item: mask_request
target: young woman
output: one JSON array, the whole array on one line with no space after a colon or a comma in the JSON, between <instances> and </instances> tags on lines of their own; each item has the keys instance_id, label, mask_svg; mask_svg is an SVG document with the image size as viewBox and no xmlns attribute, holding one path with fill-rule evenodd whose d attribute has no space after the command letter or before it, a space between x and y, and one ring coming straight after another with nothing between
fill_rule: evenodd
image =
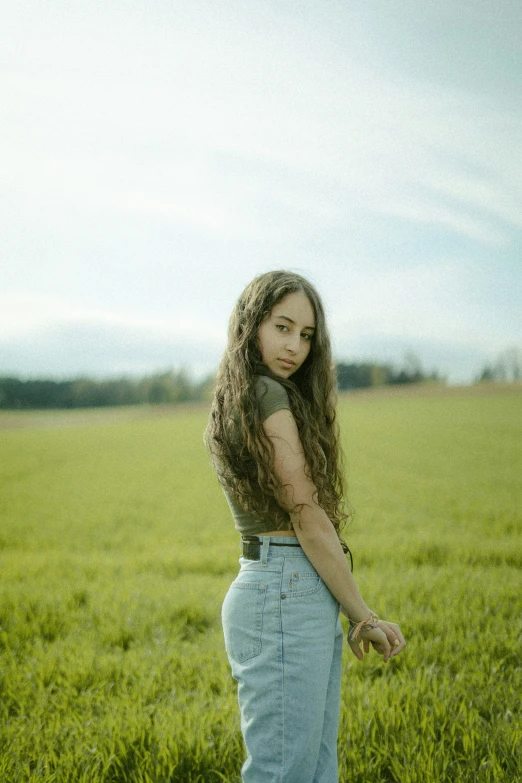
<instances>
[{"instance_id":1,"label":"young woman","mask_svg":"<svg viewBox=\"0 0 522 783\"><path fill-rule=\"evenodd\" d=\"M338 535L346 515L342 511L343 480L334 402L334 375L329 338L322 303L313 286L301 276L285 271L274 271L255 278L242 293L230 318L228 344L217 375L214 399L205 440L243 542L240 569L225 598L222 616L226 649L238 690L242 731L248 755L241 772L244 783L337 783L337 740L340 706L342 632L339 611L349 617L348 643L359 660L372 644L386 662L404 648L405 642L398 625L380 620L360 596Z\"/></svg>"}]
</instances>

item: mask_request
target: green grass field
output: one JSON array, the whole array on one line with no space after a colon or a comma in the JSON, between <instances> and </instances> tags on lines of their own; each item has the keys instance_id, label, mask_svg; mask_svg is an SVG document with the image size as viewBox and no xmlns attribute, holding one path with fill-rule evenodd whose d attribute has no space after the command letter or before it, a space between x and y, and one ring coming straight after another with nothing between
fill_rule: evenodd
<instances>
[{"instance_id":1,"label":"green grass field","mask_svg":"<svg viewBox=\"0 0 522 783\"><path fill-rule=\"evenodd\" d=\"M220 603L237 568L238 539L201 442L207 413L199 410L146 412L128 411L2 414L0 436L0 782L219 783L237 781L243 756L234 683L230 675L221 638ZM381 616L399 621L409 643L403 655L385 667L375 654L358 663L346 647L339 751L342 782L461 783L516 781L521 779L522 609L522 391L513 390L354 395L341 400L340 409L351 501L357 512L345 535L354 553L356 578L367 601Z\"/></svg>"}]
</instances>

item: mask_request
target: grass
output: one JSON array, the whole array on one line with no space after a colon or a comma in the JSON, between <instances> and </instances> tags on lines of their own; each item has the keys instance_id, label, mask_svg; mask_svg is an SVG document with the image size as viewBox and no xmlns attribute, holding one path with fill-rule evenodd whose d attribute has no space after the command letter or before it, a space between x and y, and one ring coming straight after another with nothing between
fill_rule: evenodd
<instances>
[{"instance_id":1,"label":"grass","mask_svg":"<svg viewBox=\"0 0 522 783\"><path fill-rule=\"evenodd\" d=\"M219 621L220 604L237 567L238 545L227 507L201 444L206 413L191 409L181 414L164 410L154 416L82 412L77 418L17 414L17 425L0 431L0 780L7 783L32 782L232 783L238 780L243 755L234 686L224 652ZM351 497L357 513L345 536L354 552L356 578L368 602L383 616L399 620L409 643L403 655L386 667L373 655L358 663L346 648L339 751L342 782L358 783L398 781L402 783L513 782L520 778L521 708L522 425L522 393L501 394L352 395L341 400L340 411Z\"/></svg>"}]
</instances>

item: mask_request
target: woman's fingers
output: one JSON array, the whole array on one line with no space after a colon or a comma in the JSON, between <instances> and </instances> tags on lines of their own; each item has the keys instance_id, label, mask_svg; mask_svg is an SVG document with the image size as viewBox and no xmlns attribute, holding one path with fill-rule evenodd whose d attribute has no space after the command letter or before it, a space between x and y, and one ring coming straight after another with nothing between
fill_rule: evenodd
<instances>
[{"instance_id":1,"label":"woman's fingers","mask_svg":"<svg viewBox=\"0 0 522 783\"><path fill-rule=\"evenodd\" d=\"M391 647L390 657L394 657L399 654L406 645L405 640L399 627L398 624L381 621L380 625L385 633L388 641Z\"/></svg>"},{"instance_id":2,"label":"woman's fingers","mask_svg":"<svg viewBox=\"0 0 522 783\"><path fill-rule=\"evenodd\" d=\"M391 651L391 646L385 634L384 635L384 640L378 642L379 646L382 648L383 662L387 663L389 659Z\"/></svg>"},{"instance_id":3,"label":"woman's fingers","mask_svg":"<svg viewBox=\"0 0 522 783\"><path fill-rule=\"evenodd\" d=\"M360 632L360 637L363 641L363 649L368 653L370 642L378 654L383 655L383 661L387 662L390 656L391 648L385 633L379 626L368 630Z\"/></svg>"},{"instance_id":4,"label":"woman's fingers","mask_svg":"<svg viewBox=\"0 0 522 783\"><path fill-rule=\"evenodd\" d=\"M364 653L368 653L370 648L370 643L377 653L383 656L383 662L387 662L389 658L394 657L400 653L405 648L406 643L398 625L394 623L390 623L383 621L379 621L378 627L370 629L367 631L361 631L357 639L348 639L352 652L361 661ZM360 644L361 640L363 649L361 650Z\"/></svg>"},{"instance_id":5,"label":"woman's fingers","mask_svg":"<svg viewBox=\"0 0 522 783\"><path fill-rule=\"evenodd\" d=\"M349 646L350 646L353 653L358 659L358 660L362 660L363 658L363 653L361 649L360 650L359 640L352 640L348 638Z\"/></svg>"}]
</instances>

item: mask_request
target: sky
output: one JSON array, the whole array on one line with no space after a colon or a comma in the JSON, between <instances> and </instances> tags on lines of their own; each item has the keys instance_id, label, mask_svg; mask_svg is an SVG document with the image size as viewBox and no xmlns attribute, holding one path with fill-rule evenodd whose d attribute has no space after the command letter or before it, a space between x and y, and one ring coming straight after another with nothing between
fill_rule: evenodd
<instances>
[{"instance_id":1,"label":"sky","mask_svg":"<svg viewBox=\"0 0 522 783\"><path fill-rule=\"evenodd\" d=\"M468 383L503 350L522 347L522 5L519 0L400 0L299 0L110 0L0 1L0 376L52 377L136 375L184 367L198 377L215 369L224 348L228 318L240 291L256 274L281 267L308 276L323 296L337 361L388 361L399 367L412 351L426 370L437 369L453 383Z\"/></svg>"}]
</instances>

